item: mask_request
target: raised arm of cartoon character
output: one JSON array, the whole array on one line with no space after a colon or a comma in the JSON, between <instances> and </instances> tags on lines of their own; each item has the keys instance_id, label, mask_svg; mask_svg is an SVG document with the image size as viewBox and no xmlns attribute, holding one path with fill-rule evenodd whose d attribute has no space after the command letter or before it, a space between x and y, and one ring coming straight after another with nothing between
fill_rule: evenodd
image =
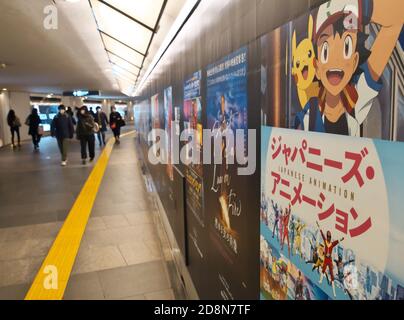
<instances>
[{"instance_id":1,"label":"raised arm of cartoon character","mask_svg":"<svg viewBox=\"0 0 404 320\"><path fill-rule=\"evenodd\" d=\"M323 240L324 242L326 239L326 238L321 228L320 227L319 223L317 221L316 224L319 230Z\"/></svg>"},{"instance_id":2,"label":"raised arm of cartoon character","mask_svg":"<svg viewBox=\"0 0 404 320\"><path fill-rule=\"evenodd\" d=\"M373 2L373 11L371 15L370 21L381 26L381 30L377 36L371 49L371 54L368 60L369 69L373 80L378 81L382 75L398 40L404 23L404 2L401 0L378 0L368 1L364 0L369 3Z\"/></svg>"}]
</instances>

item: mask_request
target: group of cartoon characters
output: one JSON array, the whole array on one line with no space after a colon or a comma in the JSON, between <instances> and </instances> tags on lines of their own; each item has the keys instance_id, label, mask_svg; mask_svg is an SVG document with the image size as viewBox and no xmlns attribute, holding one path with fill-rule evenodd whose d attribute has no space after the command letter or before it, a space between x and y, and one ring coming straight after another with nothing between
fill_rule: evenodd
<instances>
[{"instance_id":1,"label":"group of cartoon characters","mask_svg":"<svg viewBox=\"0 0 404 320\"><path fill-rule=\"evenodd\" d=\"M296 116L294 125L295 129L354 136L361 136L361 126L367 118L373 104L383 86L381 78L399 38L404 22L404 16L399 8L404 6L401 0L331 0L320 6L316 12L314 20L311 14L308 23L308 37L297 44L296 30L292 38L292 76L295 80L299 102L302 109ZM367 38L366 28L371 22L380 25L380 29L370 51L366 47Z\"/></svg>"},{"instance_id":2,"label":"group of cartoon characters","mask_svg":"<svg viewBox=\"0 0 404 320\"><path fill-rule=\"evenodd\" d=\"M318 230L321 236L320 242L312 234L313 240L309 239L311 246L312 255L309 260L303 260L307 264L312 264L312 271L317 271L320 275L319 285L323 282L324 276L327 278L328 283L332 286L333 293L336 298L335 280L337 280L340 286L348 296L352 297L350 293L345 286L345 281L349 275L345 271L346 266L354 262L353 259L344 262L341 254L338 255L338 259L333 259L334 249L345 239L335 240L332 239L331 231L324 233L317 221ZM268 202L263 193L261 204L261 218L268 227L270 219L272 222L272 239L276 237L280 245L280 250L283 251L286 243L289 257L296 255L303 259L305 258L302 252L302 235L303 231L306 227L305 223L291 214L291 205L283 209L271 200L272 215L268 215L269 209ZM336 267L336 274L334 270L334 262Z\"/></svg>"}]
</instances>

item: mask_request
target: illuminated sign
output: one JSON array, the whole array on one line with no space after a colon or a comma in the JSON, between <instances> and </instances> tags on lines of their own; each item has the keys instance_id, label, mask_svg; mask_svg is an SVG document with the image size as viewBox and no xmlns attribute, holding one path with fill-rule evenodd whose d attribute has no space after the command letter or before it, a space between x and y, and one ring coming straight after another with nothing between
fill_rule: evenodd
<instances>
[{"instance_id":1,"label":"illuminated sign","mask_svg":"<svg viewBox=\"0 0 404 320\"><path fill-rule=\"evenodd\" d=\"M90 96L99 96L100 94L100 92L98 91L80 90L75 90L77 91L68 91L63 93L63 96L83 97Z\"/></svg>"}]
</instances>

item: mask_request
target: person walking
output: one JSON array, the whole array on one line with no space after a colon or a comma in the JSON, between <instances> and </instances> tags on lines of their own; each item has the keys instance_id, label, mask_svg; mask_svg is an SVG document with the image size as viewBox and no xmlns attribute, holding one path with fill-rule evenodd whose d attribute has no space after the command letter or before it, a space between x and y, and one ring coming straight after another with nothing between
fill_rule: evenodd
<instances>
[{"instance_id":1,"label":"person walking","mask_svg":"<svg viewBox=\"0 0 404 320\"><path fill-rule=\"evenodd\" d=\"M99 126L99 130L97 133L99 143L100 147L103 145L105 146L106 144L105 132L107 131L107 127L109 124L109 122L106 114L103 112L101 107L97 107L96 110L97 112L95 116L95 121L98 125Z\"/></svg>"},{"instance_id":2,"label":"person walking","mask_svg":"<svg viewBox=\"0 0 404 320\"><path fill-rule=\"evenodd\" d=\"M71 117L74 127L75 126L77 125L76 119L75 119L73 111L71 107L69 107L71 106L67 107L66 113Z\"/></svg>"},{"instance_id":3,"label":"person walking","mask_svg":"<svg viewBox=\"0 0 404 320\"><path fill-rule=\"evenodd\" d=\"M109 119L110 126L112 130L117 144L120 144L120 141L121 127L124 126L124 121L122 118L122 117L119 112L116 111L116 107L112 105L111 109L110 120Z\"/></svg>"},{"instance_id":4,"label":"person walking","mask_svg":"<svg viewBox=\"0 0 404 320\"><path fill-rule=\"evenodd\" d=\"M15 134L17 134L18 147L20 148L21 146L20 131L21 123L20 119L16 116L15 111L12 109L11 109L8 114L7 118L7 122L10 128L11 135L12 141L12 147L14 148L16 147L15 142Z\"/></svg>"},{"instance_id":5,"label":"person walking","mask_svg":"<svg viewBox=\"0 0 404 320\"><path fill-rule=\"evenodd\" d=\"M89 150L90 162L94 161L95 155L95 137L94 135L96 126L95 123L94 118L88 110L87 106L83 106L80 110L77 127L76 134L77 132L77 139L80 140L81 148L81 152L82 162L85 166L87 159L87 145Z\"/></svg>"},{"instance_id":6,"label":"person walking","mask_svg":"<svg viewBox=\"0 0 404 320\"><path fill-rule=\"evenodd\" d=\"M66 113L66 109L64 105L60 105L58 109L59 109L59 113L55 116L51 124L51 133L52 137L56 137L58 145L62 158L61 166L66 166L67 164L68 140L73 138L74 132L74 128L72 120L70 116Z\"/></svg>"},{"instance_id":7,"label":"person walking","mask_svg":"<svg viewBox=\"0 0 404 320\"><path fill-rule=\"evenodd\" d=\"M26 126L28 124L29 128L28 134L32 136L32 141L34 146L34 150L36 150L39 148L39 144L41 137L40 128L41 120L38 114L38 110L35 108L33 108L31 114L27 117L26 122Z\"/></svg>"}]
</instances>

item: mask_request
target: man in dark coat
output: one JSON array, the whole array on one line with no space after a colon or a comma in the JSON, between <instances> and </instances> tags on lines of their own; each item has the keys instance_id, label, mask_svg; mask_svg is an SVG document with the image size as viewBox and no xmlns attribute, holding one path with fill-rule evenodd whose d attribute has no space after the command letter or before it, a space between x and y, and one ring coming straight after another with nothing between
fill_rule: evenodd
<instances>
[{"instance_id":1,"label":"man in dark coat","mask_svg":"<svg viewBox=\"0 0 404 320\"><path fill-rule=\"evenodd\" d=\"M39 148L39 144L41 137L41 135L39 131L39 127L41 123L41 120L38 114L38 113L37 109L33 108L31 113L28 117L26 121L26 123L29 127L29 129L28 134L32 136L32 140L34 147L35 151Z\"/></svg>"},{"instance_id":2,"label":"man in dark coat","mask_svg":"<svg viewBox=\"0 0 404 320\"><path fill-rule=\"evenodd\" d=\"M77 139L80 140L82 161L83 165L85 165L87 160L87 146L88 148L91 163L95 157L95 137L94 135L96 127L95 123L94 118L88 110L87 106L83 106L80 110L78 120L76 133L77 135Z\"/></svg>"},{"instance_id":3,"label":"man in dark coat","mask_svg":"<svg viewBox=\"0 0 404 320\"><path fill-rule=\"evenodd\" d=\"M74 126L71 117L66 113L66 109L64 105L59 105L59 112L54 118L51 124L51 133L52 137L56 137L58 144L59 149L61 153L62 159L61 165L66 167L67 163L68 139L73 139L74 131Z\"/></svg>"}]
</instances>

